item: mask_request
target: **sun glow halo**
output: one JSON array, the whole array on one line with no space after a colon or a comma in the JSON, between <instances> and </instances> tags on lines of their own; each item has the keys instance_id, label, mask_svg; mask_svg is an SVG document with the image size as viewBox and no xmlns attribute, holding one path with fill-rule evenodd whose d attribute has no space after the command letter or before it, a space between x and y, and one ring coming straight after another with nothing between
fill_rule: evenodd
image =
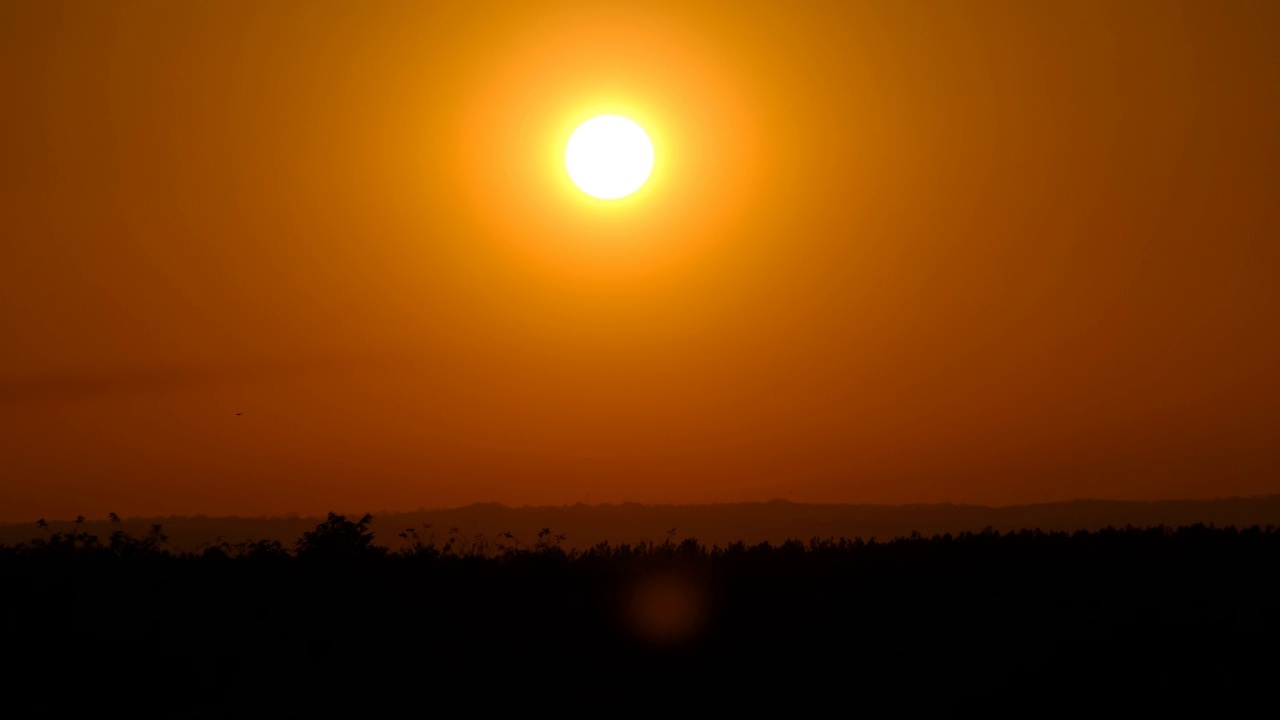
<instances>
[{"instance_id":1,"label":"sun glow halo","mask_svg":"<svg viewBox=\"0 0 1280 720\"><path fill-rule=\"evenodd\" d=\"M569 138L565 153L565 163L571 179L584 192L596 198L609 200L621 198L632 194L644 184L651 173L654 161L653 145L644 130L632 120L618 115L600 115L582 123Z\"/></svg>"}]
</instances>

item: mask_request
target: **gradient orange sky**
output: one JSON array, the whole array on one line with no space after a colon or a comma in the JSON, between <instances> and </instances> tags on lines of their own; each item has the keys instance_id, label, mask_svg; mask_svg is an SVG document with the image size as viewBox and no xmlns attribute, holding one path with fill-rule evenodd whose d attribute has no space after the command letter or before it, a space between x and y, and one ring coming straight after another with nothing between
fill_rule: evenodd
<instances>
[{"instance_id":1,"label":"gradient orange sky","mask_svg":"<svg viewBox=\"0 0 1280 720\"><path fill-rule=\"evenodd\" d=\"M405 509L468 503L691 502L752 500L1017 503L1089 497L1144 499L1280 493L1280 2L896 2L766 3L0 2L0 521L105 514L244 514ZM561 157L575 124L606 111L628 115L648 129L658 153L653 178L638 194L612 204L574 190Z\"/></svg>"}]
</instances>

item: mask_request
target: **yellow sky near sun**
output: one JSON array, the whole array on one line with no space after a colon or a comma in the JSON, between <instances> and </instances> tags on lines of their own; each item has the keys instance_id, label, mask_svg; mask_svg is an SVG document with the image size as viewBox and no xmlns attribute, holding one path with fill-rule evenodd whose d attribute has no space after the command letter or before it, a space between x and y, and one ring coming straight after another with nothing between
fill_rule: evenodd
<instances>
[{"instance_id":1,"label":"yellow sky near sun","mask_svg":"<svg viewBox=\"0 0 1280 720\"><path fill-rule=\"evenodd\" d=\"M460 170L466 193L465 203L492 233L522 247L539 261L588 273L645 273L655 263L669 263L715 236L715 228L742 208L751 196L753 165L759 152L747 96L749 88L730 64L675 15L631 10L596 11L583 17L568 11L532 14L536 19L502 36L501 60L459 105L460 136L450 160ZM563 169L564 144L580 122L601 114L622 114L646 129L662 162L657 164L643 195L604 206L577 195ZM530 226L549 229L547 233L529 234Z\"/></svg>"}]
</instances>

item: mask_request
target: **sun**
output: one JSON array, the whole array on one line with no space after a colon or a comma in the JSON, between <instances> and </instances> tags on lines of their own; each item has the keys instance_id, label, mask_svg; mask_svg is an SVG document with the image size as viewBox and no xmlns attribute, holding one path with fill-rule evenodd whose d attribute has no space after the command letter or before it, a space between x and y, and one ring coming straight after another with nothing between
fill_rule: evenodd
<instances>
[{"instance_id":1,"label":"sun","mask_svg":"<svg viewBox=\"0 0 1280 720\"><path fill-rule=\"evenodd\" d=\"M639 125L628 118L617 115L601 115L590 119L580 125L571 135L565 151L565 162L570 178L585 193L599 199L611 200L628 196L640 188L650 176L654 161L654 149L649 137Z\"/></svg>"}]
</instances>

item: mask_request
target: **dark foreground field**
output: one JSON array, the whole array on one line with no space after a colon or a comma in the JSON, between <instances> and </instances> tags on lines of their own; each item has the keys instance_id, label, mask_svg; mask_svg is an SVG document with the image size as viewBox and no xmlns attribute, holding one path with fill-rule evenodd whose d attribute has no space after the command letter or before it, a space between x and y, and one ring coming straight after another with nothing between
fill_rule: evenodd
<instances>
[{"instance_id":1,"label":"dark foreground field","mask_svg":"<svg viewBox=\"0 0 1280 720\"><path fill-rule=\"evenodd\" d=\"M835 541L707 548L692 540L564 553L550 531L538 538L408 537L408 550L393 553L370 543L366 525L335 515L290 548L269 542L215 547L193 555L166 552L162 535L50 533L41 541L0 548L2 638L10 670L2 675L4 709L45 715L216 716L253 714L457 716L763 716L981 713L1026 716L1203 711L1218 714L1274 706L1280 637L1280 529L1189 527L1046 534L990 532L881 542Z\"/></svg>"}]
</instances>

